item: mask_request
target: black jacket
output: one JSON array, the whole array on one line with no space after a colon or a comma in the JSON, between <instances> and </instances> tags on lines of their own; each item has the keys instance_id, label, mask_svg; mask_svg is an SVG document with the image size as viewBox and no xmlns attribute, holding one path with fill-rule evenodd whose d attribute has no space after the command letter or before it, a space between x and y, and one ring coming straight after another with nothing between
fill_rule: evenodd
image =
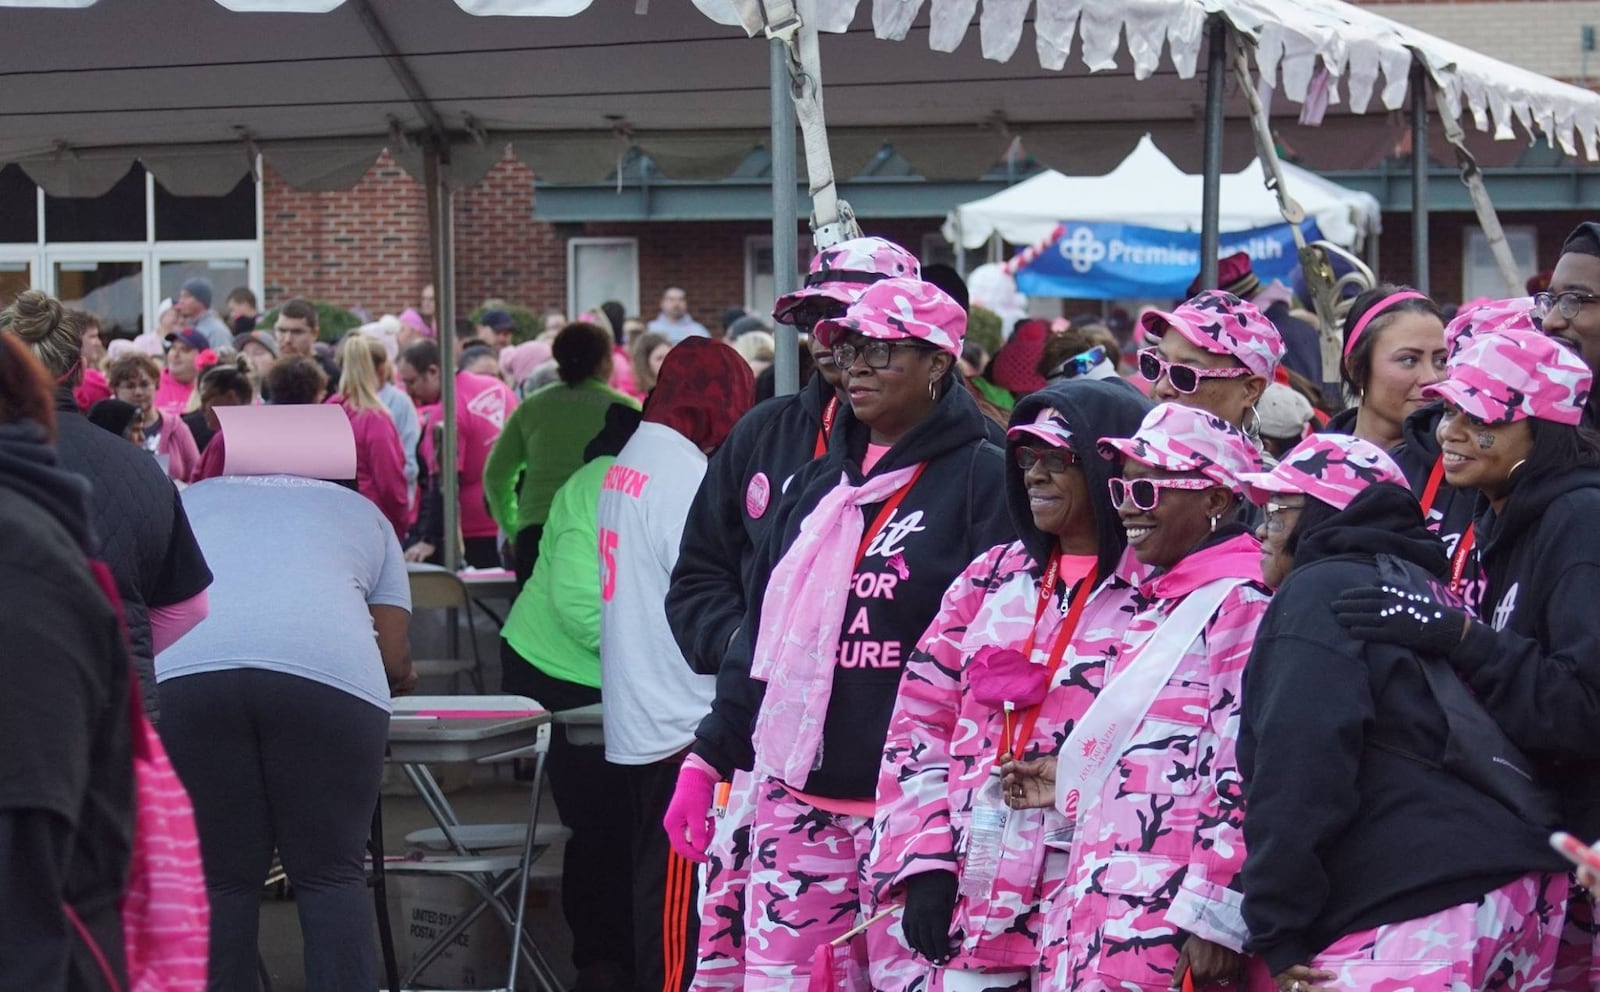
<instances>
[{"instance_id":1,"label":"black jacket","mask_svg":"<svg viewBox=\"0 0 1600 992\"><path fill-rule=\"evenodd\" d=\"M1514 487L1501 515L1486 507L1476 524L1479 560L1486 581L1481 623L1475 623L1449 658L1511 738L1535 760L1545 784L1562 796L1563 829L1585 838L1600 836L1600 631L1594 593L1600 588L1600 541L1595 538L1596 521L1600 521L1600 468L1574 468L1553 476L1526 479Z\"/></svg>"},{"instance_id":2,"label":"black jacket","mask_svg":"<svg viewBox=\"0 0 1600 992\"><path fill-rule=\"evenodd\" d=\"M89 484L89 519L97 541L98 555L113 571L128 630L129 651L139 676L141 693L147 712L156 720L158 707L148 609L178 604L204 591L213 580L191 528L177 490L153 457L125 440L93 425L79 412L68 391L62 390L57 395L56 447L61 467L86 479Z\"/></svg>"},{"instance_id":3,"label":"black jacket","mask_svg":"<svg viewBox=\"0 0 1600 992\"><path fill-rule=\"evenodd\" d=\"M1403 427L1403 442L1389 452L1404 473L1413 492L1419 499L1423 498L1430 477L1442 454L1435 432L1442 417L1443 403L1435 402L1422 407L1406 418ZM1479 509L1479 493L1474 489L1458 490L1441 476L1432 505L1427 509L1427 527L1441 538L1448 555L1453 555L1463 535L1472 524ZM1480 609L1483 587L1474 559L1468 559L1461 594L1475 612Z\"/></svg>"},{"instance_id":4,"label":"black jacket","mask_svg":"<svg viewBox=\"0 0 1600 992\"><path fill-rule=\"evenodd\" d=\"M1245 672L1239 764L1245 783L1244 916L1252 937L1247 949L1262 956L1273 973L1308 960L1342 936L1387 923L1412 919L1468 902L1528 872L1560 869L1543 833L1461 778L1384 749L1391 746L1436 762L1443 756L1447 726L1414 654L1397 646L1356 642L1338 623L1329 604L1345 591L1376 582L1378 553L1399 558L1414 591L1423 592L1443 578L1447 564L1441 544L1425 528L1414 497L1395 485L1377 485L1300 539L1294 569L1272 599Z\"/></svg>"},{"instance_id":5,"label":"black jacket","mask_svg":"<svg viewBox=\"0 0 1600 992\"><path fill-rule=\"evenodd\" d=\"M754 558L794 472L814 458L823 422L823 412L834 393L818 374L799 393L766 400L743 415L710 461L686 520L666 602L667 619L685 659L698 674L713 674L719 669L733 635L743 621Z\"/></svg>"},{"instance_id":6,"label":"black jacket","mask_svg":"<svg viewBox=\"0 0 1600 992\"><path fill-rule=\"evenodd\" d=\"M1281 300L1267 307L1262 313L1278 330L1285 342L1285 353L1281 363L1320 387L1328 381L1323 375L1319 334L1315 326L1292 315L1288 303ZM1333 379L1337 382L1337 372Z\"/></svg>"},{"instance_id":7,"label":"black jacket","mask_svg":"<svg viewBox=\"0 0 1600 992\"><path fill-rule=\"evenodd\" d=\"M115 612L87 567L92 547L83 480L61 468L39 427L13 425L0 428L0 576L0 677L7 689L0 693L0 921L0 985L17 989L102 990L108 987L87 943L73 931L60 907L69 903L107 959L121 985L126 983L120 910L132 841L133 777L129 720L130 665ZM90 429L127 444L96 426Z\"/></svg>"},{"instance_id":8,"label":"black jacket","mask_svg":"<svg viewBox=\"0 0 1600 992\"><path fill-rule=\"evenodd\" d=\"M1099 455L1096 444L1102 438L1127 438L1136 433L1145 415L1154 407L1150 400L1120 380L1071 379L1054 382L1018 401L1010 419L1011 426L1033 423L1042 409L1049 406L1060 412L1074 431L1074 449L1079 457L1096 523L1099 576L1111 576L1126 547L1126 533L1109 495L1108 484L1115 463ZM1057 546L1057 536L1040 532L1033 522L1023 472L1015 461L1016 448L1043 443L1025 439L1006 441L1005 484L1007 507L1014 530L1040 572Z\"/></svg>"},{"instance_id":9,"label":"black jacket","mask_svg":"<svg viewBox=\"0 0 1600 992\"><path fill-rule=\"evenodd\" d=\"M853 579L831 699L825 719L821 762L804 783L787 783L818 795L855 799L874 795L884 739L899 683L901 665L936 614L948 585L982 552L1013 539L1004 493L1001 449L988 440L987 421L965 389L946 389L932 413L902 438L874 467L874 475L926 461L927 467L878 537ZM763 603L764 582L749 589L746 619L732 640L717 674L717 692L711 711L698 728L694 750L724 774L752 766L751 735L765 686L748 678L751 653ZM797 471L776 509L754 564L754 574L768 575L796 536L803 519L838 482L842 471L857 484L870 430L841 405L828 453ZM879 589L893 576L893 596L858 596L870 584ZM873 521L882 504L861 507L865 521Z\"/></svg>"}]
</instances>

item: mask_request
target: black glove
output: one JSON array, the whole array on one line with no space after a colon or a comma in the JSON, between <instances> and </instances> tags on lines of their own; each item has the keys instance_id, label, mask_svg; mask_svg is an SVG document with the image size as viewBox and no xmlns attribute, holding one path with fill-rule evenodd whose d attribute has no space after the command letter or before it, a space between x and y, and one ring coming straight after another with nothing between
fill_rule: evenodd
<instances>
[{"instance_id":1,"label":"black glove","mask_svg":"<svg viewBox=\"0 0 1600 992\"><path fill-rule=\"evenodd\" d=\"M906 903L902 919L903 932L910 947L933 964L943 964L951 955L950 931L958 890L957 875L947 869L915 874L905 881Z\"/></svg>"},{"instance_id":2,"label":"black glove","mask_svg":"<svg viewBox=\"0 0 1600 992\"><path fill-rule=\"evenodd\" d=\"M1436 602L1426 594L1412 592L1390 585L1357 588L1343 594L1331 604L1338 620L1356 639L1403 646L1428 655L1446 657L1463 640L1468 617L1462 610Z\"/></svg>"}]
</instances>

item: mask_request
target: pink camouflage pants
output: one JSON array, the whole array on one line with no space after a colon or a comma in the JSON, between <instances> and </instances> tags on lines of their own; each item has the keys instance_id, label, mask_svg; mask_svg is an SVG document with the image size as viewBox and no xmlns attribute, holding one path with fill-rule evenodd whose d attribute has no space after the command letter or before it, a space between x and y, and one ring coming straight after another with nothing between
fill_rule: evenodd
<instances>
[{"instance_id":1,"label":"pink camouflage pants","mask_svg":"<svg viewBox=\"0 0 1600 992\"><path fill-rule=\"evenodd\" d=\"M744 988L747 992L806 992L814 951L866 919L861 874L872 844L872 823L869 817L830 813L803 802L778 783L769 779L757 787L750 841L752 851L745 911ZM897 917L870 926L866 934L835 950L835 989L844 992L863 992L868 989L906 989L918 986L927 970L903 942Z\"/></svg>"},{"instance_id":2,"label":"pink camouflage pants","mask_svg":"<svg viewBox=\"0 0 1600 992\"><path fill-rule=\"evenodd\" d=\"M732 778L728 806L724 816L717 821L706 864L701 869L700 927L696 969L689 992L738 992L745 985L745 896L749 881L751 846L750 839L755 815L756 781L750 772L736 771Z\"/></svg>"},{"instance_id":3,"label":"pink camouflage pants","mask_svg":"<svg viewBox=\"0 0 1600 992\"><path fill-rule=\"evenodd\" d=\"M1590 992L1600 988L1600 922L1597 918L1595 901L1585 888L1573 882L1561 944L1557 954L1553 979L1549 987L1550 992Z\"/></svg>"},{"instance_id":4,"label":"pink camouflage pants","mask_svg":"<svg viewBox=\"0 0 1600 992\"><path fill-rule=\"evenodd\" d=\"M1567 876L1536 874L1523 877L1474 901L1417 919L1382 926L1343 937L1314 958L1312 966L1335 972L1337 980L1324 988L1378 992L1527 992L1549 988L1565 916L1569 882Z\"/></svg>"}]
</instances>

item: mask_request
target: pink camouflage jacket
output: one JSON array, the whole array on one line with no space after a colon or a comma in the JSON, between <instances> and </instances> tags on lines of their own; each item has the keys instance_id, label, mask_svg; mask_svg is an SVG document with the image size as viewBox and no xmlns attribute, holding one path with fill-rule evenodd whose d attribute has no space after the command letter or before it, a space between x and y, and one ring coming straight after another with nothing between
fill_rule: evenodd
<instances>
[{"instance_id":1,"label":"pink camouflage jacket","mask_svg":"<svg viewBox=\"0 0 1600 992\"><path fill-rule=\"evenodd\" d=\"M1061 670L1097 689L1129 668L1163 621L1192 590L1221 577L1249 579L1231 591L1188 651L1127 744L1096 805L1088 810L1073 844L1064 882L1045 909L1041 987L1095 990L1168 989L1184 939L1190 934L1238 951L1247 937L1240 892L1232 887L1244 862L1242 787L1236 759L1242 677L1258 626L1269 604L1269 592L1260 584L1259 543L1245 533L1193 553L1168 570L1131 588L1130 618L1118 638L1074 641ZM1056 691L1046 700L1040 721L1056 728L1072 724L1086 695Z\"/></svg>"},{"instance_id":2,"label":"pink camouflage jacket","mask_svg":"<svg viewBox=\"0 0 1600 992\"><path fill-rule=\"evenodd\" d=\"M878 784L874 843L866 874L873 892L882 905L905 898L901 884L911 875L934 870L958 871L968 848L976 799L991 775L1005 735L1002 714L978 702L970 692L966 663L986 644L1022 648L1033 625L1040 583L1039 568L1020 542L996 547L972 563L949 587L937 615L906 664L890 724ZM987 898L958 898L952 925L956 951L947 968L1012 972L1038 966L1041 947L1041 903L1052 875L1059 884L1066 857L1045 847L1045 837L1063 827L1061 815L1053 809L1010 811L999 864ZM1130 615L1134 588L1128 576L1103 582L1086 603L1074 641L1023 751L1028 759L1053 754L1069 731L1060 714L1092 702L1093 692L1082 676L1084 667L1098 667L1096 646L1115 644ZM1049 608L1041 618L1031 661L1045 665L1066 610ZM1129 554L1118 570L1140 568ZM1070 590L1057 594L1064 608Z\"/></svg>"}]
</instances>

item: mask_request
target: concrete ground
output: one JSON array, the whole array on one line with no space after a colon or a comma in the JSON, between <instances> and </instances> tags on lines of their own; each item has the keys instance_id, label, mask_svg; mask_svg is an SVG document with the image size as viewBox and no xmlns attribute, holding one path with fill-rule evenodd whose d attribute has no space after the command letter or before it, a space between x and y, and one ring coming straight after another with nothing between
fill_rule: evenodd
<instances>
[{"instance_id":1,"label":"concrete ground","mask_svg":"<svg viewBox=\"0 0 1600 992\"><path fill-rule=\"evenodd\" d=\"M259 949L274 992L304 992L303 945L293 896L281 899L270 892L263 897ZM513 781L508 768L475 768L473 781L452 787L449 779L445 779L450 801L464 823L522 822L527 818L528 784ZM461 962L433 966L416 986L455 989L504 986L505 928L496 921L480 920L469 938L476 950L466 952ZM561 914L559 889L547 883L529 892L529 929L567 987L571 988L570 937ZM405 834L437 825L403 779L391 773L394 784L386 787L383 801L386 851L394 856L406 853ZM413 886L448 881L429 879L400 880L389 878L389 902L402 972L408 957L406 921L402 917L401 900L410 898ZM543 824L560 821L547 787L541 800L540 820ZM559 869L562 853L559 844L544 853L539 863ZM426 906L448 906L454 899L434 888ZM482 980L460 980L477 976L475 955L493 962ZM379 957L375 929L373 955ZM519 989L526 987L527 978L519 978Z\"/></svg>"}]
</instances>

